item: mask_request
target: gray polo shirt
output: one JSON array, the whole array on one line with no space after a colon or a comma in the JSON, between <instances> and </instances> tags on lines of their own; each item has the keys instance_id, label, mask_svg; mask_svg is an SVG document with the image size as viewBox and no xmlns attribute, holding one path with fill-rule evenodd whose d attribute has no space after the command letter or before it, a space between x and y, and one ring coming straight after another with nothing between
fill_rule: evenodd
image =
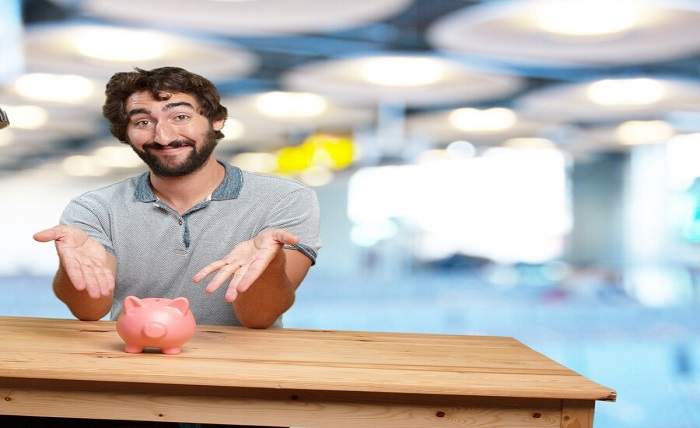
<instances>
[{"instance_id":1,"label":"gray polo shirt","mask_svg":"<svg viewBox=\"0 0 700 428\"><path fill-rule=\"evenodd\" d=\"M203 290L216 273L211 274L197 286L192 281L192 277L206 265L223 257L239 243L252 238L264 229L273 228L286 229L300 238L300 244L295 247L314 262L320 246L319 231L319 208L315 192L294 181L244 171L220 161L226 170L224 180L208 199L197 204L182 215L155 196L147 173L84 194L72 200L64 210L60 223L78 226L117 257L118 267L111 318L117 319L126 296L175 298L181 296L187 297L196 320L200 324L240 325L230 304L225 302L224 297L228 281L211 295ZM281 317L274 325L281 326Z\"/></svg>"}]
</instances>

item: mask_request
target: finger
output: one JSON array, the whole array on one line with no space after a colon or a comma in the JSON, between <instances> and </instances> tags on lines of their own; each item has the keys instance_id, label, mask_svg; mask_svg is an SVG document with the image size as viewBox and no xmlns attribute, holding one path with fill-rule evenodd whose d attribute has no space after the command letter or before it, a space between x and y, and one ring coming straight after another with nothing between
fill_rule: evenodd
<instances>
[{"instance_id":1,"label":"finger","mask_svg":"<svg viewBox=\"0 0 700 428\"><path fill-rule=\"evenodd\" d=\"M239 292L239 285L241 280L244 276L248 269L249 264L248 266L244 266L238 269L234 274L229 284L229 286L225 295L225 300L230 303L235 300Z\"/></svg>"},{"instance_id":2,"label":"finger","mask_svg":"<svg viewBox=\"0 0 700 428\"><path fill-rule=\"evenodd\" d=\"M112 278L111 272L107 269L101 267L96 269L96 275L98 282L100 291L102 296L109 296L111 293L112 286L111 282Z\"/></svg>"},{"instance_id":3,"label":"finger","mask_svg":"<svg viewBox=\"0 0 700 428\"><path fill-rule=\"evenodd\" d=\"M225 297L224 297L226 302L231 303L237 298L238 294L238 293L235 286L229 285L229 287L226 292ZM233 279L232 282L234 281Z\"/></svg>"},{"instance_id":4,"label":"finger","mask_svg":"<svg viewBox=\"0 0 700 428\"><path fill-rule=\"evenodd\" d=\"M115 287L115 277L110 269L103 268L102 270L105 283L105 287L103 291L103 296L108 296L112 295Z\"/></svg>"},{"instance_id":5,"label":"finger","mask_svg":"<svg viewBox=\"0 0 700 428\"><path fill-rule=\"evenodd\" d=\"M272 234L273 238L278 242L286 244L296 244L299 242L299 238L295 235L285 230L281 229L275 229Z\"/></svg>"},{"instance_id":6,"label":"finger","mask_svg":"<svg viewBox=\"0 0 700 428\"><path fill-rule=\"evenodd\" d=\"M113 294L116 286L116 279L114 274L111 270L107 269L106 272L107 272L108 282L108 290L110 294Z\"/></svg>"},{"instance_id":7,"label":"finger","mask_svg":"<svg viewBox=\"0 0 700 428\"><path fill-rule=\"evenodd\" d=\"M237 288L236 286L237 292L242 293L248 290L253 283L260 277L265 270L269 264L272 258L271 257L267 258L256 260L248 266L245 272L238 281Z\"/></svg>"},{"instance_id":8,"label":"finger","mask_svg":"<svg viewBox=\"0 0 700 428\"><path fill-rule=\"evenodd\" d=\"M101 295L100 286L95 267L91 265L83 265L83 275L86 281L86 288L88 293L90 297L94 299L98 299Z\"/></svg>"},{"instance_id":9,"label":"finger","mask_svg":"<svg viewBox=\"0 0 700 428\"><path fill-rule=\"evenodd\" d=\"M63 265L65 271L76 290L81 291L85 290L86 286L86 282L79 262L72 256L68 255L63 257L61 262Z\"/></svg>"},{"instance_id":10,"label":"finger","mask_svg":"<svg viewBox=\"0 0 700 428\"><path fill-rule=\"evenodd\" d=\"M217 289L232 275L243 265L241 264L227 264L226 266L222 267L211 282L207 285L206 290L207 292L212 293Z\"/></svg>"},{"instance_id":11,"label":"finger","mask_svg":"<svg viewBox=\"0 0 700 428\"><path fill-rule=\"evenodd\" d=\"M32 238L39 242L47 242L52 241L59 238L63 236L62 226L58 225L48 229L43 230L34 234Z\"/></svg>"},{"instance_id":12,"label":"finger","mask_svg":"<svg viewBox=\"0 0 700 428\"><path fill-rule=\"evenodd\" d=\"M97 286L100 296L104 296L108 294L106 294L106 289L107 285L105 275L103 268L97 266L94 270L95 277Z\"/></svg>"},{"instance_id":13,"label":"finger","mask_svg":"<svg viewBox=\"0 0 700 428\"><path fill-rule=\"evenodd\" d=\"M218 260L208 265L198 272L193 278L193 282L198 283L208 275L213 272L225 266L230 263L223 260Z\"/></svg>"},{"instance_id":14,"label":"finger","mask_svg":"<svg viewBox=\"0 0 700 428\"><path fill-rule=\"evenodd\" d=\"M283 229L268 229L256 236L254 241L257 248L268 248L273 245L286 244L294 245L300 241L297 236Z\"/></svg>"}]
</instances>

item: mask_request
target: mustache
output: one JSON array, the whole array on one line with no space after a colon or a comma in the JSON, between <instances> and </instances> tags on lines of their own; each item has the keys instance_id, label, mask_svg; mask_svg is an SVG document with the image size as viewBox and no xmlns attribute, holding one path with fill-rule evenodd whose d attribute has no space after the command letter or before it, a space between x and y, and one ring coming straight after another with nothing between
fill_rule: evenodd
<instances>
[{"instance_id":1,"label":"mustache","mask_svg":"<svg viewBox=\"0 0 700 428\"><path fill-rule=\"evenodd\" d=\"M163 145L155 143L149 143L142 146L144 150L161 150L169 148L191 147L195 147L195 142L190 140L175 140L167 145Z\"/></svg>"}]
</instances>

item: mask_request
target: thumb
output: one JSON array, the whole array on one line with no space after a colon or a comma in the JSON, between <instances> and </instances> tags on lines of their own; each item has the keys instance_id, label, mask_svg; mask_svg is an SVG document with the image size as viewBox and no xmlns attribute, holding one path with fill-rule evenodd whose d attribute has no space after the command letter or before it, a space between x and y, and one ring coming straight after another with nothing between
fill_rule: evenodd
<instances>
[{"instance_id":1,"label":"thumb","mask_svg":"<svg viewBox=\"0 0 700 428\"><path fill-rule=\"evenodd\" d=\"M272 231L272 237L278 242L284 244L296 244L299 242L299 238L295 235L285 230L281 229L276 229Z\"/></svg>"},{"instance_id":2,"label":"thumb","mask_svg":"<svg viewBox=\"0 0 700 428\"><path fill-rule=\"evenodd\" d=\"M36 241L41 242L47 242L55 240L60 238L64 236L65 232L64 228L60 225L47 229L43 230L34 234L33 237Z\"/></svg>"}]
</instances>

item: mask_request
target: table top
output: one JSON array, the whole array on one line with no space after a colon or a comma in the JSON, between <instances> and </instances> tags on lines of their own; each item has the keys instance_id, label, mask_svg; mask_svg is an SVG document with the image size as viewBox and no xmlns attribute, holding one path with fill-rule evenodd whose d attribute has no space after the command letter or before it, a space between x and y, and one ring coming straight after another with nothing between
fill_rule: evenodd
<instances>
[{"instance_id":1,"label":"table top","mask_svg":"<svg viewBox=\"0 0 700 428\"><path fill-rule=\"evenodd\" d=\"M126 354L113 321L88 322L72 320L13 317L0 317L0 377L108 382L127 382L172 385L200 385L223 387L441 395L602 400L615 401L616 391L591 381L529 348L513 338L505 337L281 329L254 330L237 327L198 325L196 335L184 346L181 355L168 355L152 352L141 354Z\"/></svg>"}]
</instances>

